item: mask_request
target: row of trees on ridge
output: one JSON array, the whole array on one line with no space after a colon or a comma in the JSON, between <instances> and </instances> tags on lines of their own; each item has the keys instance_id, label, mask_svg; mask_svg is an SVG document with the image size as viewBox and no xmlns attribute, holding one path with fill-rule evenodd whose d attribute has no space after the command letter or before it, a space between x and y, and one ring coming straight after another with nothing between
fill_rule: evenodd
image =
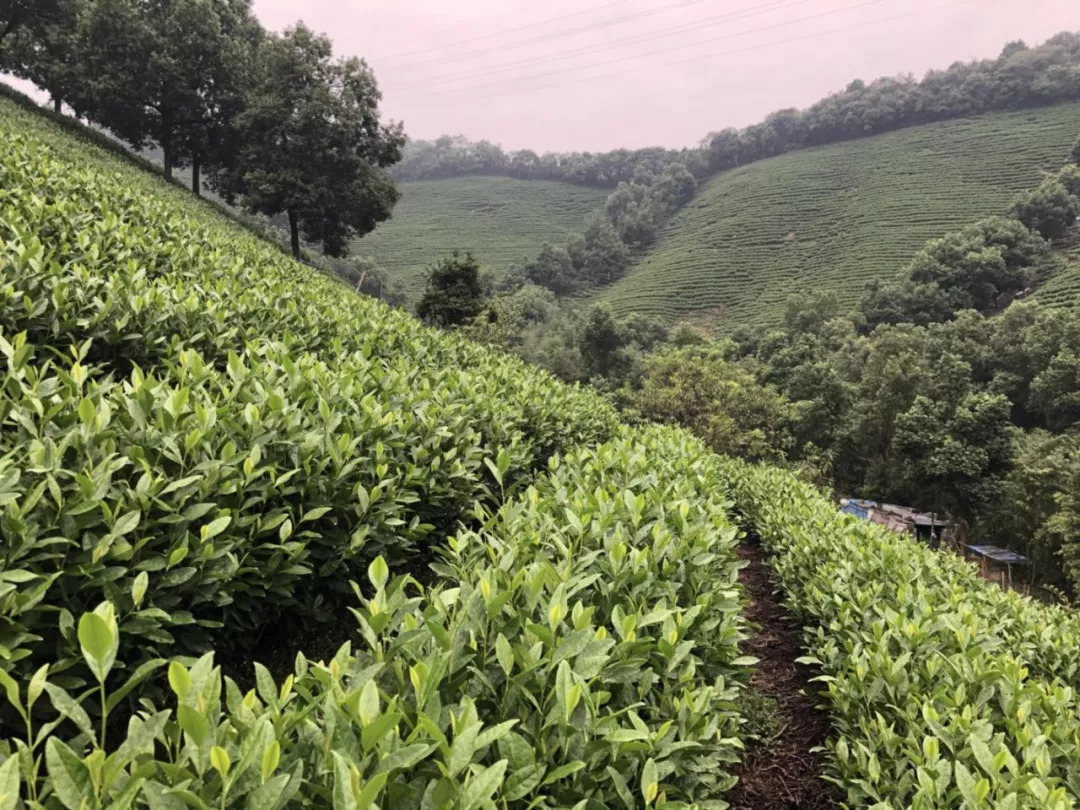
<instances>
[{"instance_id":1,"label":"row of trees on ridge","mask_svg":"<svg viewBox=\"0 0 1080 810\"><path fill-rule=\"evenodd\" d=\"M298 24L279 34L264 30L252 13L250 0L4 0L0 5L0 69L30 81L50 95L56 113L68 106L78 116L106 129L136 149L157 148L168 179L177 167L190 167L193 192L200 193L204 179L229 202L240 200L249 211L288 218L293 254L300 254L301 235L331 255L344 254L349 237L368 232L389 215L399 195L386 169L400 159L405 140L401 124L383 124L379 118L380 93L372 70L359 58L335 58L329 39Z\"/></svg>"}]
</instances>

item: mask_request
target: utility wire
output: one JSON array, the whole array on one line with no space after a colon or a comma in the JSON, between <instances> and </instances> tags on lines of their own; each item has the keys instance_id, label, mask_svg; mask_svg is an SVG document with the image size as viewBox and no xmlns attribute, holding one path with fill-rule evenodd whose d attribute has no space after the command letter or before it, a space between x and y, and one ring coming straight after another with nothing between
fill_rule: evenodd
<instances>
[{"instance_id":1,"label":"utility wire","mask_svg":"<svg viewBox=\"0 0 1080 810\"><path fill-rule=\"evenodd\" d=\"M510 93L519 94L562 87L568 84L574 84L608 78L622 77L628 72L682 65L718 57L751 53L797 42L817 39L826 36L918 16L937 11L945 10L978 2L980 0L957 0L957 2L926 8L878 19L848 25L742 48L696 55L683 59L668 61L653 65L644 65L611 72L580 77L567 81L559 81L537 86L507 90L501 93L489 94L487 98ZM449 90L440 95L452 94L455 90Z\"/></svg>"},{"instance_id":2,"label":"utility wire","mask_svg":"<svg viewBox=\"0 0 1080 810\"><path fill-rule=\"evenodd\" d=\"M457 88L451 88L415 96L406 96L407 100L412 100L466 90L476 90L552 76L639 59L705 44L721 41L788 26L879 4L887 0L863 0L863 2L806 16L747 30L659 49L639 54L634 54L609 60L522 76L509 77L491 82Z\"/></svg>"},{"instance_id":3,"label":"utility wire","mask_svg":"<svg viewBox=\"0 0 1080 810\"><path fill-rule=\"evenodd\" d=\"M424 86L471 78L552 61L583 56L665 38L679 34L714 26L726 21L740 20L804 4L811 0L771 0L765 3L724 14L684 23L670 28L636 35L603 43L579 47L505 63L501 63L471 70L465 73L438 75L409 80L404 84L386 83L398 91L411 89L416 86Z\"/></svg>"},{"instance_id":4,"label":"utility wire","mask_svg":"<svg viewBox=\"0 0 1080 810\"><path fill-rule=\"evenodd\" d=\"M620 25L631 21L706 2L708 0L680 0L674 3L592 23L573 29L555 31L528 39L515 41L501 45L496 48L486 48L446 57L436 57L403 65L391 66L398 70L413 70L435 64L442 65L487 56L494 52L501 52L509 48L516 48L562 38L614 25Z\"/></svg>"},{"instance_id":5,"label":"utility wire","mask_svg":"<svg viewBox=\"0 0 1080 810\"><path fill-rule=\"evenodd\" d=\"M391 61L398 58L407 57L415 55L429 54L433 51L443 50L457 47L475 42L482 41L564 20L589 14L609 8L624 5L626 0L616 0L591 8L514 27L486 34L423 48L393 55L385 61Z\"/></svg>"}]
</instances>

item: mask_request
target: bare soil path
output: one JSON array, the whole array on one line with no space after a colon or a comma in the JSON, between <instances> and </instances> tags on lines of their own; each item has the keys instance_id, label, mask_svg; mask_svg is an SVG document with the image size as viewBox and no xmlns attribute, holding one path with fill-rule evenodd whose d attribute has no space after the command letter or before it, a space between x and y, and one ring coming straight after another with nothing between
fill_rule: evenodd
<instances>
[{"instance_id":1,"label":"bare soil path","mask_svg":"<svg viewBox=\"0 0 1080 810\"><path fill-rule=\"evenodd\" d=\"M815 708L814 696L817 685L806 683L814 674L811 668L794 663L804 653L800 641L800 628L781 606L764 553L752 539L740 546L739 555L748 564L739 574L749 600L745 613L755 629L744 651L760 659L750 683L770 707L775 717L764 739L749 743L741 768L737 770L739 782L725 797L734 810L821 810L840 806L839 790L822 778L825 768L825 754L811 750L823 745L829 733L829 724L825 713Z\"/></svg>"}]
</instances>

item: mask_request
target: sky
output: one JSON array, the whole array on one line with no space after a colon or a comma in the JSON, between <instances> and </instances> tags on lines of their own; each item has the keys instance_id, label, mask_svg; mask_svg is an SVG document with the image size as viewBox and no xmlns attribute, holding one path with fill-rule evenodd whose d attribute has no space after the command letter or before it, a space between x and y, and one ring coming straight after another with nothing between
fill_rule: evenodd
<instances>
[{"instance_id":1,"label":"sky","mask_svg":"<svg viewBox=\"0 0 1080 810\"><path fill-rule=\"evenodd\" d=\"M539 151L601 151L621 147L692 146L710 131L757 122L774 109L806 106L853 80L910 72L918 76L956 61L997 56L1005 42L1019 38L1036 45L1060 30L1080 28L1080 9L1075 0L616 0L309 0L254 0L255 12L265 26L278 31L301 18L312 28L330 35L339 54L363 56L372 66L383 92L383 117L403 121L411 138L430 138L453 133L496 142L508 149L529 148Z\"/></svg>"}]
</instances>

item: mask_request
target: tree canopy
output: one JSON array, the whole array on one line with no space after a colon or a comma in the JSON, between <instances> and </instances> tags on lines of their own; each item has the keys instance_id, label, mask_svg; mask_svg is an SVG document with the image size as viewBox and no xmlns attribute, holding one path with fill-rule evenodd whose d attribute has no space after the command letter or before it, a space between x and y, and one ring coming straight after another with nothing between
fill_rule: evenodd
<instances>
[{"instance_id":1,"label":"tree canopy","mask_svg":"<svg viewBox=\"0 0 1080 810\"><path fill-rule=\"evenodd\" d=\"M483 311L486 298L480 278L479 261L470 253L461 254L455 251L451 256L440 261L430 268L426 289L416 308L416 315L426 323L444 328L450 328L465 325Z\"/></svg>"},{"instance_id":2,"label":"tree canopy","mask_svg":"<svg viewBox=\"0 0 1080 810\"><path fill-rule=\"evenodd\" d=\"M378 222L388 219L399 194L384 168L399 159L404 136L401 125L383 125L378 118L379 92L371 69L359 58L334 60L330 40L299 24L279 35L269 34L258 52L252 88L237 123L240 147L229 190L242 192L247 209L270 215L284 212L288 216L293 253L299 255L301 230L308 241L320 243L328 255L342 255L350 238L370 232Z\"/></svg>"}]
</instances>

